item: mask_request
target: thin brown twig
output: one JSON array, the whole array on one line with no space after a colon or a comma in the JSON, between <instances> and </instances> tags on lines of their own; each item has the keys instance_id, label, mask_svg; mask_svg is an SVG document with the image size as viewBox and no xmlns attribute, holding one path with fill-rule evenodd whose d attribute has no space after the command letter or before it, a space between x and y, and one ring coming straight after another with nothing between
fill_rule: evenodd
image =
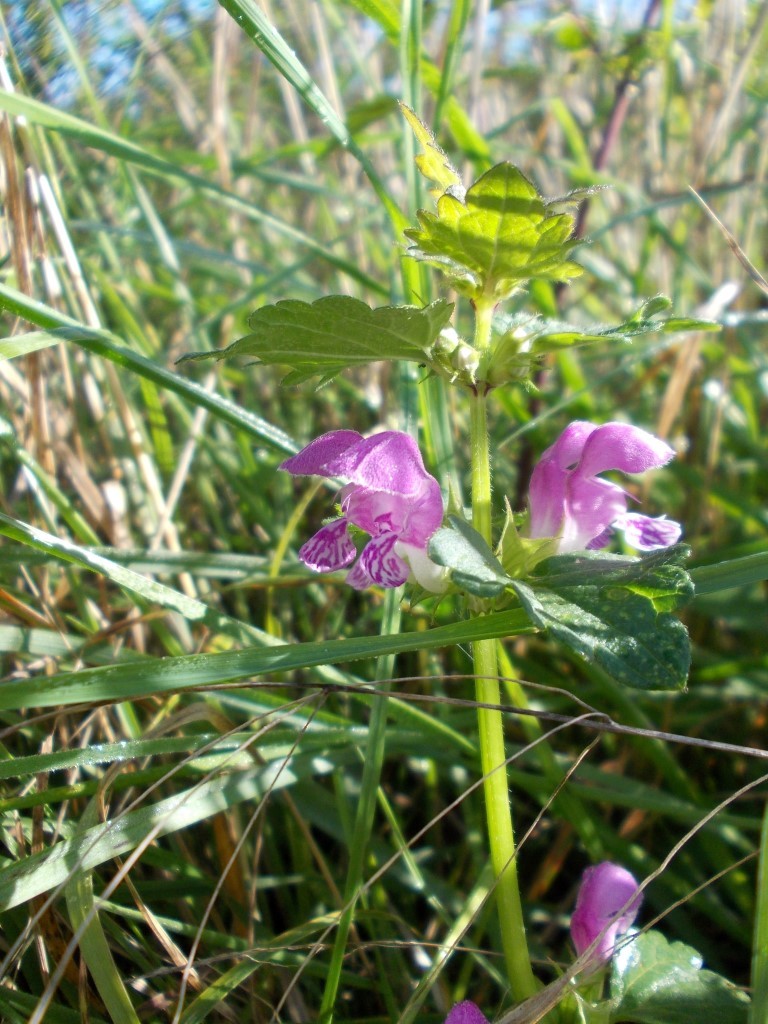
<instances>
[{"instance_id":1,"label":"thin brown twig","mask_svg":"<svg viewBox=\"0 0 768 1024\"><path fill-rule=\"evenodd\" d=\"M743 268L764 294L768 295L768 282L749 259L735 237L715 213L713 209L693 186L689 186L689 189L699 204L719 229L725 238L729 247Z\"/></svg>"}]
</instances>

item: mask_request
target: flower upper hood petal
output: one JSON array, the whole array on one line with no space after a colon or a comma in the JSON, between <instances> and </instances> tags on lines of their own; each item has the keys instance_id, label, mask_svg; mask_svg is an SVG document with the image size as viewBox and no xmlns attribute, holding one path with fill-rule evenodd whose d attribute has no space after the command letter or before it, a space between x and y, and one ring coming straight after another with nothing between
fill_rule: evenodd
<instances>
[{"instance_id":1,"label":"flower upper hood petal","mask_svg":"<svg viewBox=\"0 0 768 1024\"><path fill-rule=\"evenodd\" d=\"M665 465L674 457L674 450L665 442L644 430L622 422L609 422L590 432L585 441L576 473L580 478L589 478L608 470L617 470L627 473L639 473Z\"/></svg>"},{"instance_id":2,"label":"flower upper hood petal","mask_svg":"<svg viewBox=\"0 0 768 1024\"><path fill-rule=\"evenodd\" d=\"M363 436L355 431L347 430L336 430L322 435L311 442L295 455L285 460L278 467L294 475L311 475L330 476L339 475L327 470L328 464L334 461L352 446L363 440Z\"/></svg>"},{"instance_id":3,"label":"flower upper hood petal","mask_svg":"<svg viewBox=\"0 0 768 1024\"><path fill-rule=\"evenodd\" d=\"M469 1000L466 1000L455 1005L449 1013L444 1024L489 1024L486 1017L475 1003Z\"/></svg>"},{"instance_id":4,"label":"flower upper hood petal","mask_svg":"<svg viewBox=\"0 0 768 1024\"><path fill-rule=\"evenodd\" d=\"M417 494L421 491L428 476L424 467L420 451L414 439L408 434L398 431L387 431L362 439L348 447L325 466L326 475L341 477L359 486L372 490L409 497Z\"/></svg>"}]
</instances>

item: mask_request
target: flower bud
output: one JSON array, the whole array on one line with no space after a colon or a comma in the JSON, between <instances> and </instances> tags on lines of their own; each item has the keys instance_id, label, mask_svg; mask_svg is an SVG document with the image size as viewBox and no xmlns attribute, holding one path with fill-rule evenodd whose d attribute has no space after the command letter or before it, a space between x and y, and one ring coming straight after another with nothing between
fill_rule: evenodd
<instances>
[{"instance_id":1,"label":"flower bud","mask_svg":"<svg viewBox=\"0 0 768 1024\"><path fill-rule=\"evenodd\" d=\"M571 920L571 936L576 952L580 955L598 940L591 959L597 964L605 963L612 957L617 940L626 933L634 921L642 900L638 885L631 873L619 865L607 861L588 869L584 873L575 908Z\"/></svg>"},{"instance_id":2,"label":"flower bud","mask_svg":"<svg viewBox=\"0 0 768 1024\"><path fill-rule=\"evenodd\" d=\"M468 999L455 1005L450 1012L445 1020L445 1024L488 1024L487 1019L476 1004Z\"/></svg>"}]
</instances>

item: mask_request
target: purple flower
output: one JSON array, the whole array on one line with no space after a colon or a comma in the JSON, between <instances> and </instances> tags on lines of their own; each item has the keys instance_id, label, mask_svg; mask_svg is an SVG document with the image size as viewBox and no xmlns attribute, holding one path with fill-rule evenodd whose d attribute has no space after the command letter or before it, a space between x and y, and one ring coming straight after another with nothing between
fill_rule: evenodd
<instances>
[{"instance_id":1,"label":"purple flower","mask_svg":"<svg viewBox=\"0 0 768 1024\"><path fill-rule=\"evenodd\" d=\"M636 880L629 871L619 865L609 862L603 862L585 870L571 921L571 937L577 954L581 955L594 941L599 939L591 958L597 965L607 962L613 954L615 945L620 936L625 934L637 916L642 899Z\"/></svg>"},{"instance_id":2,"label":"purple flower","mask_svg":"<svg viewBox=\"0 0 768 1024\"><path fill-rule=\"evenodd\" d=\"M317 475L348 480L339 497L343 515L324 526L299 550L299 558L311 568L324 573L340 569L355 561L358 552L348 530L350 524L372 535L346 579L355 589L363 589L374 584L394 588L405 582L411 574L423 588L437 592L442 591L444 571L433 563L426 554L427 543L443 520L443 504L439 484L425 470L419 449L410 435L397 431L386 431L367 438L352 430L338 430L323 434L279 467L295 475Z\"/></svg>"},{"instance_id":3,"label":"purple flower","mask_svg":"<svg viewBox=\"0 0 768 1024\"><path fill-rule=\"evenodd\" d=\"M559 537L559 553L598 548L607 545L614 530L621 530L629 544L642 552L670 546L680 538L680 524L665 518L653 518L627 511L628 493L619 485L599 478L598 474L610 470L618 470L625 473L639 473L665 465L675 453L666 443L640 428L618 422L610 422L601 426L577 420L568 426L553 445L545 451L533 472L529 492L530 516L530 534L532 538Z\"/></svg>"},{"instance_id":4,"label":"purple flower","mask_svg":"<svg viewBox=\"0 0 768 1024\"><path fill-rule=\"evenodd\" d=\"M467 1000L455 1005L449 1013L444 1024L488 1024L488 1020L475 1003L471 1001Z\"/></svg>"}]
</instances>

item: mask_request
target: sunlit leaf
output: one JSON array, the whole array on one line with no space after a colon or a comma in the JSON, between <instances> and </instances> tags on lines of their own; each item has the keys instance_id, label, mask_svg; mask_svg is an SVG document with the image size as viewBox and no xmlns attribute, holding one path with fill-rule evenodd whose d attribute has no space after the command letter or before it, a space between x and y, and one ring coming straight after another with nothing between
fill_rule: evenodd
<instances>
[{"instance_id":1,"label":"sunlit leaf","mask_svg":"<svg viewBox=\"0 0 768 1024\"><path fill-rule=\"evenodd\" d=\"M626 320L614 325L597 324L578 326L554 319L522 313L497 313L493 324L495 340L489 351L487 369L481 369L480 376L496 386L530 375L533 366L545 355L567 348L609 343L627 343L636 337L652 334L692 331L717 331L722 326L714 321L697 318L663 316L672 304L666 296L660 295L645 302Z\"/></svg>"},{"instance_id":2,"label":"sunlit leaf","mask_svg":"<svg viewBox=\"0 0 768 1024\"><path fill-rule=\"evenodd\" d=\"M424 211L418 212L419 228L408 228L404 234L414 243L407 251L412 257L435 264L447 274L456 288L475 299L483 295L498 301L508 296L520 285L533 278L564 280L582 273L582 268L568 259L567 254L578 241L570 238L574 220L570 213L552 213L531 182L513 164L503 163L490 169L469 188L464 201L448 192L438 200L436 214Z\"/></svg>"},{"instance_id":3,"label":"sunlit leaf","mask_svg":"<svg viewBox=\"0 0 768 1024\"><path fill-rule=\"evenodd\" d=\"M669 942L660 932L650 931L635 938L618 951L613 960L610 987L614 1007L609 1015L611 1024L630 1021L639 1024L688 1024L692 1021L706 1020L708 1024L746 1024L749 1010L749 998L718 974L702 968L702 961L695 949L680 942Z\"/></svg>"},{"instance_id":4,"label":"sunlit leaf","mask_svg":"<svg viewBox=\"0 0 768 1024\"><path fill-rule=\"evenodd\" d=\"M401 109L424 152L415 157L415 162L423 175L438 186L434 193L438 196L450 190L451 194L462 201L465 196L465 190L460 176L443 150L437 143L433 134L408 106L401 104Z\"/></svg>"},{"instance_id":5,"label":"sunlit leaf","mask_svg":"<svg viewBox=\"0 0 768 1024\"><path fill-rule=\"evenodd\" d=\"M438 530L429 541L429 556L440 565L449 568L452 581L458 586L477 596L492 597L502 593L509 581L503 567L479 533L457 516L449 516L450 526Z\"/></svg>"}]
</instances>

